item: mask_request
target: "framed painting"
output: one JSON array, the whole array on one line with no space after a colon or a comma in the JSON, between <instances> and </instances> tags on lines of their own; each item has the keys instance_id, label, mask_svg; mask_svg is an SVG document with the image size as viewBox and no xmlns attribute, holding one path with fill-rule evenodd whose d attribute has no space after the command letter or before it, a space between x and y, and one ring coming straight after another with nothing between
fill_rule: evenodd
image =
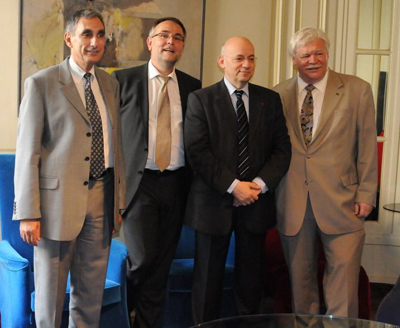
<instances>
[{"instance_id":1,"label":"framed painting","mask_svg":"<svg viewBox=\"0 0 400 328\"><path fill-rule=\"evenodd\" d=\"M107 41L107 47L106 52L98 66L109 72L118 69L137 66L150 60L146 44L146 39L150 29L155 20L162 17L170 16L177 17L186 26L187 36L185 43L185 50L177 66L180 69L193 76L201 79L202 65L203 31L205 4L203 0L68 0L21 0L20 43L20 101L23 95L24 80L29 76L40 70L62 62L69 54L69 50L64 41L64 31L66 19L75 11L85 8L92 8L98 11L103 15L106 27Z\"/></svg>"}]
</instances>

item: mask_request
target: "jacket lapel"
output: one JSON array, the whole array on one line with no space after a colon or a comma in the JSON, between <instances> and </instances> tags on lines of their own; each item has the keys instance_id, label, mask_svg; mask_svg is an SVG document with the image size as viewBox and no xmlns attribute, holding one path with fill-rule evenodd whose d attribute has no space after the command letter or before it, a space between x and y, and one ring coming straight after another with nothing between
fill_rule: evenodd
<instances>
[{"instance_id":1,"label":"jacket lapel","mask_svg":"<svg viewBox=\"0 0 400 328\"><path fill-rule=\"evenodd\" d=\"M321 133L323 133L324 127L329 120L343 95L343 84L337 74L333 71L329 71L329 74L326 88L320 116L317 128L313 135L313 139L310 146L315 143L318 138L320 138Z\"/></svg>"},{"instance_id":2,"label":"jacket lapel","mask_svg":"<svg viewBox=\"0 0 400 328\"><path fill-rule=\"evenodd\" d=\"M137 81L138 85L137 85L137 91L139 96L137 99L141 114L142 119L143 129L145 136L146 143L148 146L148 132L149 124L148 126L149 116L149 106L148 83L148 62L144 65L143 65L140 73L141 75ZM134 91L136 88L133 88Z\"/></svg>"},{"instance_id":3,"label":"jacket lapel","mask_svg":"<svg viewBox=\"0 0 400 328\"><path fill-rule=\"evenodd\" d=\"M215 101L215 107L218 112L217 114L221 117L220 122L225 122L226 126L230 128L234 134L234 136L238 134L236 109L233 107L232 100L229 93L223 79L218 86L217 93Z\"/></svg>"},{"instance_id":4,"label":"jacket lapel","mask_svg":"<svg viewBox=\"0 0 400 328\"><path fill-rule=\"evenodd\" d=\"M290 81L286 89L287 95L286 99L288 103L283 105L284 110L286 119L292 126L294 132L296 136L305 149L306 148L305 144L303 140L303 135L301 127L299 109L298 111L299 106L298 101L298 89L297 76Z\"/></svg>"},{"instance_id":5,"label":"jacket lapel","mask_svg":"<svg viewBox=\"0 0 400 328\"><path fill-rule=\"evenodd\" d=\"M249 83L249 144L252 144L252 141L258 130L258 125L259 125L261 121L260 119L262 111L262 107L264 107L268 104L261 103L260 98L252 84Z\"/></svg>"},{"instance_id":6,"label":"jacket lapel","mask_svg":"<svg viewBox=\"0 0 400 328\"><path fill-rule=\"evenodd\" d=\"M110 84L106 79L102 79L100 76L102 72L98 72L101 70L96 67L95 66L95 70L96 78L99 84L100 90L102 94L106 107L106 109L108 113L110 118L111 124L113 127L115 118L114 117L115 113L114 112L109 109L111 108L115 108L115 103L114 105L115 99L113 93L112 88Z\"/></svg>"},{"instance_id":7,"label":"jacket lapel","mask_svg":"<svg viewBox=\"0 0 400 328\"><path fill-rule=\"evenodd\" d=\"M59 69L59 81L61 85L61 90L64 95L73 106L87 122L90 122L86 109L81 99L71 75L69 66L68 61L69 61L69 57L60 64Z\"/></svg>"}]
</instances>

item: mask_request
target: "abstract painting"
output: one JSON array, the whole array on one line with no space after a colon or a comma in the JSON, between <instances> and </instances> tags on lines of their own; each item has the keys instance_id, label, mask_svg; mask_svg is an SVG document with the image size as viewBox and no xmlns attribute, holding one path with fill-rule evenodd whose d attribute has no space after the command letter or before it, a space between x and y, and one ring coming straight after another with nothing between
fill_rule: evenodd
<instances>
[{"instance_id":1,"label":"abstract painting","mask_svg":"<svg viewBox=\"0 0 400 328\"><path fill-rule=\"evenodd\" d=\"M21 33L20 56L20 94L23 95L23 84L26 78L38 71L61 62L69 55L69 48L65 46L64 39L65 20L75 11L85 8L92 8L98 10L103 15L106 27L107 41L107 51L98 66L109 72L118 69L141 65L149 60L149 55L146 44L146 39L152 25L156 19L167 16L173 16L179 18L185 26L187 31L187 37L185 43L185 50L181 59L178 64L178 68L197 78L201 78L202 62L204 0L66 0L21 0Z\"/></svg>"}]
</instances>

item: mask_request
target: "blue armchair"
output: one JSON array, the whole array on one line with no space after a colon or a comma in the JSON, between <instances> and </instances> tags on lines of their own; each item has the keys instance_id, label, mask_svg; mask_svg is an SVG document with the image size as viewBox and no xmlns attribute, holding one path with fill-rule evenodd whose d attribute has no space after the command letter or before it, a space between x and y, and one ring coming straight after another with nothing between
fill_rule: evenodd
<instances>
[{"instance_id":1,"label":"blue armchair","mask_svg":"<svg viewBox=\"0 0 400 328\"><path fill-rule=\"evenodd\" d=\"M193 325L191 296L193 279L194 256L195 252L195 231L184 225L182 231L175 255L170 268L167 293L162 312L158 321L158 327L165 328L181 328L188 327ZM221 317L230 317L236 314L233 291L235 251L234 238L233 233L231 239L226 262L224 281L223 301Z\"/></svg>"},{"instance_id":2,"label":"blue armchair","mask_svg":"<svg viewBox=\"0 0 400 328\"><path fill-rule=\"evenodd\" d=\"M12 220L12 216L14 192L13 178L14 172L15 155L0 154L0 214L2 238L0 242L0 310L2 326L8 328L35 327L34 316L34 299L35 295L33 274L33 247L23 242L19 234L19 223ZM129 318L126 303L126 266L125 261L128 254L124 244L116 240L112 241L104 294L100 325L102 328L113 327L129 328ZM68 327L69 281L65 299L62 327Z\"/></svg>"}]
</instances>

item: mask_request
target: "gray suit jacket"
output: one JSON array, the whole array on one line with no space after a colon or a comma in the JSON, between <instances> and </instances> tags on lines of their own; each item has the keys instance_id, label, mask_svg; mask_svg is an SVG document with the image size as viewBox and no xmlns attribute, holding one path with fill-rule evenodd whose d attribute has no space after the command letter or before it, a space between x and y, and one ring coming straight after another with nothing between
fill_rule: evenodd
<instances>
[{"instance_id":1,"label":"gray suit jacket","mask_svg":"<svg viewBox=\"0 0 400 328\"><path fill-rule=\"evenodd\" d=\"M64 62L41 71L28 78L25 83L25 94L21 104L16 152L14 220L41 218L41 236L49 239L64 241L75 239L81 230L84 222L87 208L90 163L87 159L91 152L91 127L85 106L82 102L71 75L67 58ZM112 125L112 135L115 165L114 170L115 179L114 206L114 227L119 228L118 216L120 208L124 208L125 183L120 131L119 98L119 86L117 81L104 71L94 68Z\"/></svg>"},{"instance_id":2,"label":"gray suit jacket","mask_svg":"<svg viewBox=\"0 0 400 328\"><path fill-rule=\"evenodd\" d=\"M307 200L309 194L314 214L319 227L326 234L336 234L356 231L363 228L363 220L358 218L354 213L354 203L359 202L375 205L375 201L377 189L377 146L374 103L370 84L354 76L340 74L330 70L321 113L317 129L314 133L312 142L307 150L304 143L300 123L298 105L297 76L276 86L274 90L280 93L287 125L292 145L292 158L289 170L277 189L277 210L278 228L281 233L291 236L297 234L303 223Z\"/></svg>"}]
</instances>

